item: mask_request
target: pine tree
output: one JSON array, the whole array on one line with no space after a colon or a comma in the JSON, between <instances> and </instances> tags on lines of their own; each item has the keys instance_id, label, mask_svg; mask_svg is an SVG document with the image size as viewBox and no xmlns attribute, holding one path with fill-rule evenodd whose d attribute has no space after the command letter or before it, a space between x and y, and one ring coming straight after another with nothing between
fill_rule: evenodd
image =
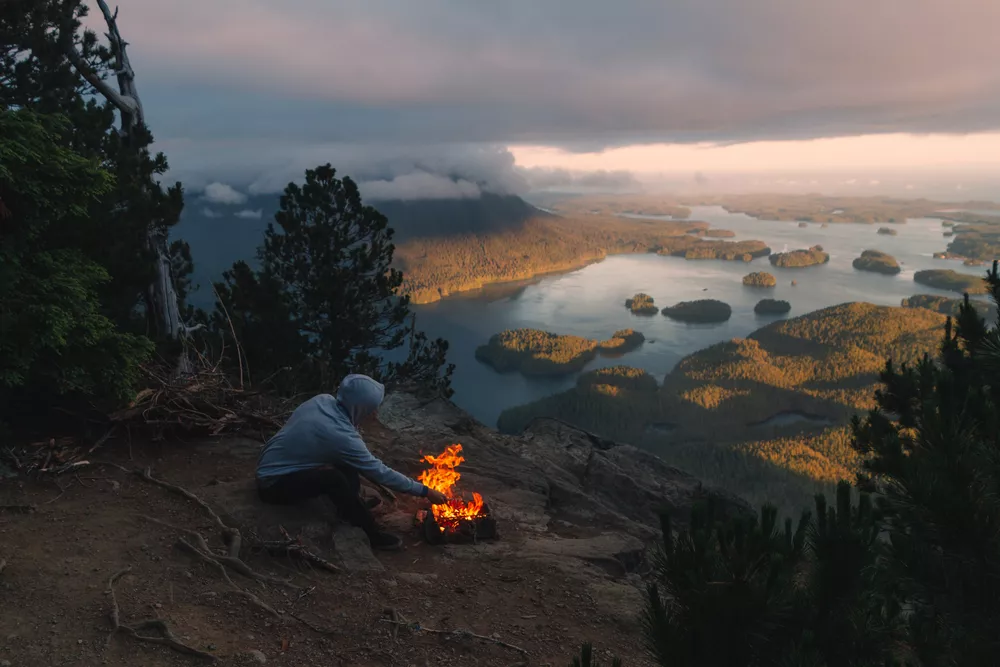
<instances>
[{"instance_id":1,"label":"pine tree","mask_svg":"<svg viewBox=\"0 0 1000 667\"><path fill-rule=\"evenodd\" d=\"M0 403L13 413L11 402L16 395L22 412L33 403L56 396L115 402L132 398L140 363L152 352L148 340L119 331L102 311L99 290L112 278L105 269L90 258L75 244L73 230L89 226L89 206L113 188L113 178L92 158L81 157L61 145L66 119L23 110L0 112L0 197L3 209L0 224Z\"/></svg>"},{"instance_id":2,"label":"pine tree","mask_svg":"<svg viewBox=\"0 0 1000 667\"><path fill-rule=\"evenodd\" d=\"M674 538L669 517L663 519L664 544L655 562L656 582L649 587L644 617L646 634L653 657L663 666L745 667L749 666L884 667L892 664L902 635L899 606L878 580L879 524L869 496L863 495L852 505L852 486L845 481L838 485L836 507L828 507L824 495L816 496L816 519L804 512L794 529L791 519L786 519L783 530L778 530L776 509L765 505L757 517L739 517L723 521L714 517L711 504L694 512L689 525Z\"/></svg>"},{"instance_id":3,"label":"pine tree","mask_svg":"<svg viewBox=\"0 0 1000 667\"><path fill-rule=\"evenodd\" d=\"M350 178L338 179L330 164L306 172L304 185L289 184L280 200L280 207L257 253L261 268L255 272L244 262L237 262L215 286L219 299L213 329L228 336L231 324L256 378L277 378L279 387L289 391L329 390L343 376L352 372L366 373L392 382L413 382L448 395L452 366L445 365L446 340L430 341L414 328L408 297L397 294L403 279L399 271L390 267L394 249L389 221L374 208L363 205L357 186ZM381 355L408 345L408 354L403 361L387 362Z\"/></svg>"},{"instance_id":4,"label":"pine tree","mask_svg":"<svg viewBox=\"0 0 1000 667\"><path fill-rule=\"evenodd\" d=\"M88 204L89 214L77 227L66 230L68 243L106 270L110 277L97 287L101 311L118 326L140 333L157 330L154 322L135 316L144 310L149 320L155 319L149 304L151 283L155 274L155 254L149 245L149 232L164 239L179 219L184 197L179 183L165 190L156 179L169 167L162 153L151 154L152 136L144 126L135 127L126 138L115 128L115 108L103 98L94 96L94 87L68 57L72 51L92 79L104 80L113 73L115 54L90 31L81 31L82 20L89 12L83 0L6 0L0 18L0 109L28 109L43 114L60 114L69 121L58 127L59 143L82 157L97 160L115 176L112 187ZM179 257L185 253L182 242L174 250Z\"/></svg>"},{"instance_id":5,"label":"pine tree","mask_svg":"<svg viewBox=\"0 0 1000 667\"><path fill-rule=\"evenodd\" d=\"M856 446L867 461L858 485L879 495L878 505L891 544L884 562L884 578L897 582L907 607L914 652L923 664L942 665L993 664L1000 642L1000 522L1000 382L1000 332L995 324L988 328L969 303L968 294L955 324L948 320L939 360L925 359L915 367L896 368L889 362L881 377L885 388L877 393L877 409L854 424ZM1000 299L1000 278L995 261L986 278L995 301Z\"/></svg>"},{"instance_id":6,"label":"pine tree","mask_svg":"<svg viewBox=\"0 0 1000 667\"><path fill-rule=\"evenodd\" d=\"M689 526L674 536L670 516L662 517L663 545L655 561L656 582L648 587L644 624L651 653L659 664L680 667L729 667L771 664L782 654L791 639L789 630L795 623L794 577L803 556L809 514L804 513L794 530L790 519L786 521L783 530L778 529L776 508L769 506L762 507L759 520L752 516L722 520L716 517L714 502L693 510Z\"/></svg>"}]
</instances>

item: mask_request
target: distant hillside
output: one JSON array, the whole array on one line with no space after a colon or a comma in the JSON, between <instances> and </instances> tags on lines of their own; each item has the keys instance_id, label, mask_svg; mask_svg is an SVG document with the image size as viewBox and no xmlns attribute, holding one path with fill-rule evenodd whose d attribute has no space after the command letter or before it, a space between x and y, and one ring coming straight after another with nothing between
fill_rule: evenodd
<instances>
[{"instance_id":1,"label":"distant hillside","mask_svg":"<svg viewBox=\"0 0 1000 667\"><path fill-rule=\"evenodd\" d=\"M265 229L279 207L279 194L249 196L242 205L220 205L191 198L173 232L174 238L182 238L190 243L194 259L195 271L194 282L202 288L191 297L194 303L204 306L212 303L211 282L221 279L221 274L240 258L253 263ZM471 234L499 234L516 232L530 220L544 220L553 216L532 206L517 196L484 193L480 198L401 201L376 201L371 204L385 215L396 232L395 241L398 247L412 240L424 238L448 238Z\"/></svg>"},{"instance_id":2,"label":"distant hillside","mask_svg":"<svg viewBox=\"0 0 1000 667\"><path fill-rule=\"evenodd\" d=\"M537 416L556 417L609 438L648 447L668 461L712 483L722 485L756 503L767 499L789 506L806 506L812 494L854 474L858 460L849 446L848 424L852 415L871 409L879 374L888 356L899 362L914 362L925 352L934 352L943 336L944 317L927 309L882 307L864 303L848 303L765 326L744 338L718 344L685 357L665 379L662 388L632 389L597 378L582 380L572 390L504 411L497 424L503 432L517 432Z\"/></svg>"},{"instance_id":3,"label":"distant hillside","mask_svg":"<svg viewBox=\"0 0 1000 667\"><path fill-rule=\"evenodd\" d=\"M491 233L517 228L529 219L549 217L549 214L529 204L518 196L484 193L478 198L400 201L402 200L372 202L373 206L386 216L396 233L395 238L397 244L410 238L450 236L468 233Z\"/></svg>"}]
</instances>

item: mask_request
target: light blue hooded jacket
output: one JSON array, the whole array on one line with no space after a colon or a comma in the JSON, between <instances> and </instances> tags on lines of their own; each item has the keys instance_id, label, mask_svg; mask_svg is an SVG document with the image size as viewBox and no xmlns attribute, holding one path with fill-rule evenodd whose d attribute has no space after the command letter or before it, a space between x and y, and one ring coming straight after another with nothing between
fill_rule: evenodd
<instances>
[{"instance_id":1,"label":"light blue hooded jacket","mask_svg":"<svg viewBox=\"0 0 1000 667\"><path fill-rule=\"evenodd\" d=\"M384 398L385 390L382 384L365 375L352 374L344 378L335 397L329 394L318 395L300 405L292 414L284 426L267 442L259 456L256 475L259 482L265 485L275 477L327 465L346 465L355 469L364 477L395 491L425 497L428 490L426 486L388 467L368 450L357 429L362 420L377 410Z\"/></svg>"}]
</instances>

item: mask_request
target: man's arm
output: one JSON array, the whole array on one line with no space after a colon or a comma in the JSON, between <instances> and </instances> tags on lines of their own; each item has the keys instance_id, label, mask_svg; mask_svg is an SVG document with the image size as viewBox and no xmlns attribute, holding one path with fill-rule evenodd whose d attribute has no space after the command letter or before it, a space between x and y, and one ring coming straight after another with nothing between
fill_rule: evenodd
<instances>
[{"instance_id":1,"label":"man's arm","mask_svg":"<svg viewBox=\"0 0 1000 667\"><path fill-rule=\"evenodd\" d=\"M426 497L429 490L426 486L398 472L387 466L370 452L361 437L356 434L344 434L344 440L339 445L337 453L338 461L354 468L363 476L369 480L375 482L395 491L421 497Z\"/></svg>"}]
</instances>

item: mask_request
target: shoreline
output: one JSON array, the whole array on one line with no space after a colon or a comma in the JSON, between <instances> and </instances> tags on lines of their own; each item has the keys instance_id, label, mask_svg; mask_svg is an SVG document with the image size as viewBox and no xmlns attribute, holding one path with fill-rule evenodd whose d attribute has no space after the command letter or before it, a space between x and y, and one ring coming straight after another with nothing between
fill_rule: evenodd
<instances>
[{"instance_id":1,"label":"shoreline","mask_svg":"<svg viewBox=\"0 0 1000 667\"><path fill-rule=\"evenodd\" d=\"M411 297L411 304L420 306L433 304L447 299L470 298L476 298L484 296L493 296L488 301L498 300L509 296L531 285L536 284L547 277L574 272L605 260L609 256L607 253L604 257L588 259L571 266L555 268L536 273L526 277L485 283L479 286L449 291L444 294L440 294L440 287L437 294L432 298L418 300ZM642 253L610 253L610 255L626 254L644 254ZM485 294L491 291L500 292L494 296Z\"/></svg>"}]
</instances>

